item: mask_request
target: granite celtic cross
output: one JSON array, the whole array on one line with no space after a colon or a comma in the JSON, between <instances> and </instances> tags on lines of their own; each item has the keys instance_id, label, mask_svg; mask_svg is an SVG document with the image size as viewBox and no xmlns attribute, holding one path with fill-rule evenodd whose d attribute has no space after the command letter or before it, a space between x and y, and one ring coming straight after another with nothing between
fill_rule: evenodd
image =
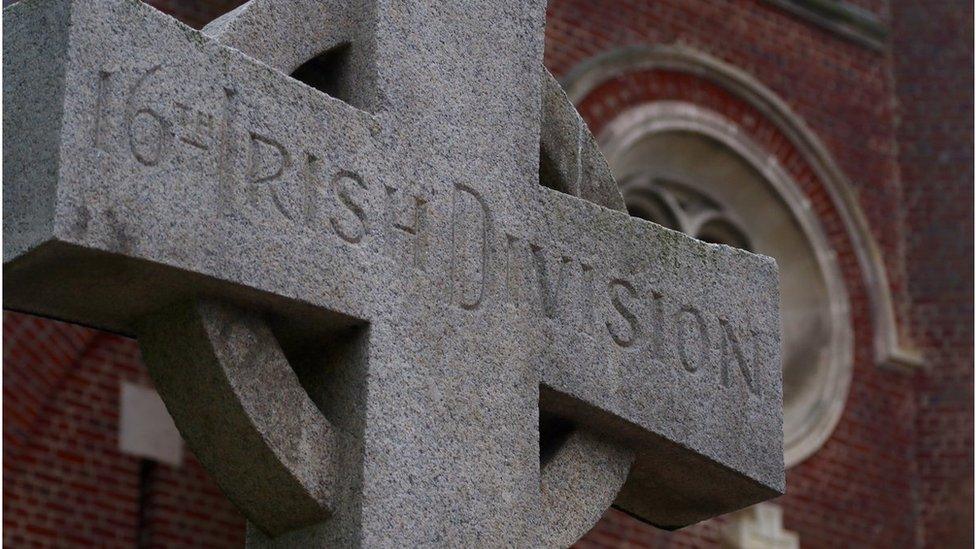
<instances>
[{"instance_id":1,"label":"granite celtic cross","mask_svg":"<svg viewBox=\"0 0 976 549\"><path fill-rule=\"evenodd\" d=\"M441 2L255 0L197 32L134 0L25 0L4 11L4 287L7 307L137 336L155 383L191 449L248 519L250 545L530 547L568 545L585 533L611 504L659 527L676 528L775 496L784 490L777 273L772 260L723 246L708 245L627 215L618 191L589 133L542 64L543 0L484 0L456 5Z\"/></svg>"}]
</instances>

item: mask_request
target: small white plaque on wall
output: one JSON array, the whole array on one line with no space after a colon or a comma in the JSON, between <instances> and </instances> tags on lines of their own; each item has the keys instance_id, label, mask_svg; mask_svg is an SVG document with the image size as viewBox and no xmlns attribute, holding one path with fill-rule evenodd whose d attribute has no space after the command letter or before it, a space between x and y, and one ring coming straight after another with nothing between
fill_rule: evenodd
<instances>
[{"instance_id":1,"label":"small white plaque on wall","mask_svg":"<svg viewBox=\"0 0 976 549\"><path fill-rule=\"evenodd\" d=\"M119 447L122 452L155 460L178 468L182 461L183 445L182 438L164 404L156 391L150 388L123 381L120 388L120 412Z\"/></svg>"}]
</instances>

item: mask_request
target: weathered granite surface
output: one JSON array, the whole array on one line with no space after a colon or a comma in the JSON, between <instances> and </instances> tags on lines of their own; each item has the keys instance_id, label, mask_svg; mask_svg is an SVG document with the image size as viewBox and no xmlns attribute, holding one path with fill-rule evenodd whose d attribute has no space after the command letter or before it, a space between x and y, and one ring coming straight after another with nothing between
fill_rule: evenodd
<instances>
[{"instance_id":1,"label":"weathered granite surface","mask_svg":"<svg viewBox=\"0 0 976 549\"><path fill-rule=\"evenodd\" d=\"M250 520L249 543L256 545L469 546L551 546L568 544L584 533L610 503L661 527L679 527L772 497L784 491L777 274L771 259L701 242L628 216L589 134L541 66L544 1L498 0L468 3L463 10L396 0L363 3L256 0L198 33L134 0L27 0L4 10L4 287L7 307L137 335L159 390L189 445ZM321 51L339 46L343 57L322 75L336 99L287 76Z\"/></svg>"}]
</instances>

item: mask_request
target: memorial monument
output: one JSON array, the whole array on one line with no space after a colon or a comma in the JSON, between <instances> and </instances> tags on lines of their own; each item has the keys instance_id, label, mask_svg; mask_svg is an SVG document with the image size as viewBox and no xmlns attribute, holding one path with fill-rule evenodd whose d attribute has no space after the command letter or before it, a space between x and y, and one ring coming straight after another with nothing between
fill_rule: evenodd
<instances>
[{"instance_id":1,"label":"memorial monument","mask_svg":"<svg viewBox=\"0 0 976 549\"><path fill-rule=\"evenodd\" d=\"M255 546L567 546L584 534L611 504L659 527L676 528L777 496L784 487L777 269L772 259L701 241L628 216L606 164L571 104L541 64L545 2L496 0L454 6L397 0L356 3L303 0L254 0L214 22L201 34L135 0L26 0L4 10L4 306L136 336L158 389L190 447L249 521L248 543Z\"/></svg>"}]
</instances>

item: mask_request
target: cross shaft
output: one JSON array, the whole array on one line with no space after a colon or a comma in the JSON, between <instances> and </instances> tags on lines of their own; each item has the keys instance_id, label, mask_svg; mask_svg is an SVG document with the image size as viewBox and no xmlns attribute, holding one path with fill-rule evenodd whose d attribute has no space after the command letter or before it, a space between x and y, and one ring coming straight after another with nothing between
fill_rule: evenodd
<instances>
[{"instance_id":1,"label":"cross shaft","mask_svg":"<svg viewBox=\"0 0 976 549\"><path fill-rule=\"evenodd\" d=\"M623 488L616 505L662 526L681 526L782 491L780 402L776 273L772 260L700 242L538 184L542 2L487 2L458 14L397 2L377 2L367 13L359 78L365 111L331 98L134 2L102 0L95 2L47 2L15 12L13 37L46 29L67 60L49 70L60 80L62 119L40 136L56 161L53 176L25 155L5 159L5 209L5 287L10 307L141 336L155 377L186 438L199 447L219 434L189 414L206 397L212 373L228 399L271 403L245 410L239 419L269 448L267 478L308 496L307 503L277 508L252 491L227 490L258 528L254 540L304 527L317 543L535 545L557 539L545 486L558 487L540 464L539 406L576 428L573 448L602 463L587 474L611 471L603 485ZM21 110L39 75L17 74L12 89L13 123L29 124L40 115ZM299 435L272 441L277 419L299 409L302 420L284 429ZM217 467L222 485L236 487L248 469ZM197 403L177 399L188 379L201 382ZM167 352L185 336L213 351ZM292 447L309 437L327 440L328 452ZM187 370L193 356L209 356L209 369ZM246 383L257 371L270 382L266 387ZM556 458L548 470L554 476L565 463ZM249 370L259 355L267 368Z\"/></svg>"}]
</instances>

